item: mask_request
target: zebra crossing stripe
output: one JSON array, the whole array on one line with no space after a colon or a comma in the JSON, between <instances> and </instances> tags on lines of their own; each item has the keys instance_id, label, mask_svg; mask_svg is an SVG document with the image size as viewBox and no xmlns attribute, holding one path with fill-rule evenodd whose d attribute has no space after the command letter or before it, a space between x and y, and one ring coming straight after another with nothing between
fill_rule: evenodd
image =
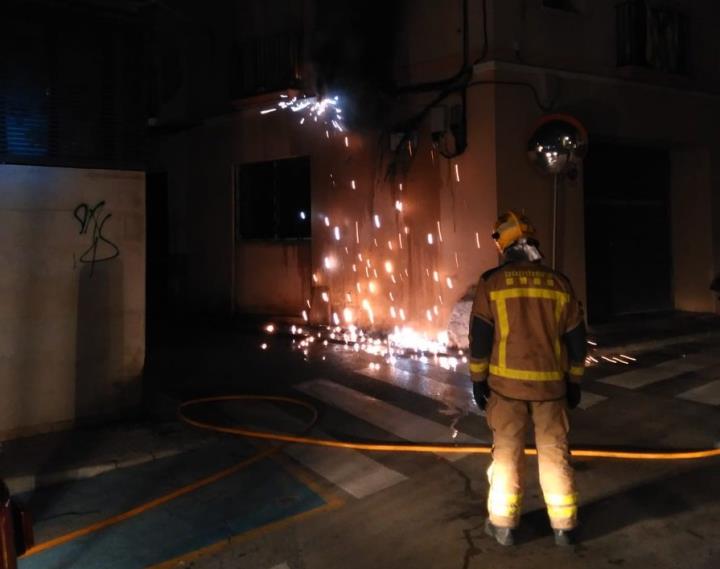
<instances>
[{"instance_id":1,"label":"zebra crossing stripe","mask_svg":"<svg viewBox=\"0 0 720 569\"><path fill-rule=\"evenodd\" d=\"M678 395L675 397L695 402L715 406L720 405L720 379L719 379L692 389Z\"/></svg>"},{"instance_id":2,"label":"zebra crossing stripe","mask_svg":"<svg viewBox=\"0 0 720 569\"><path fill-rule=\"evenodd\" d=\"M488 444L487 441L482 441L466 434L455 431L451 428L414 414L373 397L334 382L322 379L301 383L294 388L357 417L403 439L415 442L439 443ZM439 454L452 462L468 455L462 454L444 454Z\"/></svg>"},{"instance_id":3,"label":"zebra crossing stripe","mask_svg":"<svg viewBox=\"0 0 720 569\"><path fill-rule=\"evenodd\" d=\"M393 367L377 370L366 367L355 372L369 378L382 381L397 387L438 401L450 408L460 412L475 414L482 414L472 401L472 390L469 378L465 387L454 386L428 377Z\"/></svg>"},{"instance_id":4,"label":"zebra crossing stripe","mask_svg":"<svg viewBox=\"0 0 720 569\"><path fill-rule=\"evenodd\" d=\"M595 405L607 399L607 397L597 394L593 393L583 390L582 395L581 401L578 407L584 410L586 410Z\"/></svg>"},{"instance_id":5,"label":"zebra crossing stripe","mask_svg":"<svg viewBox=\"0 0 720 569\"><path fill-rule=\"evenodd\" d=\"M597 380L602 383L632 389L636 389L686 373L720 364L720 358L704 354L671 360L652 367L629 371Z\"/></svg>"}]
</instances>

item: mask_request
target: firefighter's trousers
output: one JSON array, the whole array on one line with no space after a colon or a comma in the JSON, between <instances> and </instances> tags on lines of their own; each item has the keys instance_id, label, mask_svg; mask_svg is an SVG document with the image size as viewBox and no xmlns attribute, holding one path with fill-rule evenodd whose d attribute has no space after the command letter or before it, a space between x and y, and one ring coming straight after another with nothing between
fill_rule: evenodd
<instances>
[{"instance_id":1,"label":"firefighter's trousers","mask_svg":"<svg viewBox=\"0 0 720 569\"><path fill-rule=\"evenodd\" d=\"M570 465L567 437L569 427L566 400L533 402L507 399L494 392L489 399L486 411L488 423L493 433L492 463L488 471L490 486L488 497L488 509L490 520L495 526L515 528L520 519L525 459L524 450L527 430L531 422L534 426L537 451L540 481L551 524L554 529L573 529L577 523L577 496L575 490L573 469Z\"/></svg>"}]
</instances>

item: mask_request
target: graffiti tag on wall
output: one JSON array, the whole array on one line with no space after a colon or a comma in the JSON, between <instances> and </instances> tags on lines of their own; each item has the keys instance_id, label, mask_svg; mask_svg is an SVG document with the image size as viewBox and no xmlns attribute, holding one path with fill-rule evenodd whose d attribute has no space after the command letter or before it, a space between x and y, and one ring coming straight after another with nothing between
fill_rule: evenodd
<instances>
[{"instance_id":1,"label":"graffiti tag on wall","mask_svg":"<svg viewBox=\"0 0 720 569\"><path fill-rule=\"evenodd\" d=\"M90 239L90 246L79 256L79 263L90 264L91 277L96 263L109 261L119 256L120 252L116 244L106 237L103 233L105 225L112 215L103 211L106 201L100 201L94 206L84 203L78 205L73 212L74 217L80 225L79 235L88 235Z\"/></svg>"}]
</instances>

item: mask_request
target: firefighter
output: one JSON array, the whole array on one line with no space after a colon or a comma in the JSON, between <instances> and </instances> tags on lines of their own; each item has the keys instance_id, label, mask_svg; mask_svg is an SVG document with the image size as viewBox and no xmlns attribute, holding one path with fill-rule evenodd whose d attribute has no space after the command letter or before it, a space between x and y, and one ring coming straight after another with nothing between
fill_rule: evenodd
<instances>
[{"instance_id":1,"label":"firefighter","mask_svg":"<svg viewBox=\"0 0 720 569\"><path fill-rule=\"evenodd\" d=\"M583 375L586 352L585 326L582 308L567 277L543 265L538 241L534 237L535 231L528 218L511 210L497 219L492 236L505 261L500 266L484 273L479 281L470 321L471 373L474 397L479 407L484 410L493 435L492 463L489 469L488 517L484 530L502 545L512 545L520 518L524 468L524 451L527 427L533 423L541 486L556 545L572 545L575 541L574 529L577 524L577 498L568 447L568 409L574 409L581 401L580 381Z\"/></svg>"}]
</instances>

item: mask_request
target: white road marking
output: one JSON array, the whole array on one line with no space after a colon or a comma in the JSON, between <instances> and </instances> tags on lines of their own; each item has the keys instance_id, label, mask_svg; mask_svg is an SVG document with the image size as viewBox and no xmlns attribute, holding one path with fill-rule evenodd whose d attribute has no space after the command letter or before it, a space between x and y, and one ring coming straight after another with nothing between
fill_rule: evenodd
<instances>
[{"instance_id":1,"label":"white road marking","mask_svg":"<svg viewBox=\"0 0 720 569\"><path fill-rule=\"evenodd\" d=\"M476 414L484 414L475 405L472 398L472 390L469 377L465 388L444 383L425 376L403 370L393 367L376 370L366 367L355 372L367 377L385 382L405 390L413 392L440 402L447 406L460 412Z\"/></svg>"},{"instance_id":2,"label":"white road marking","mask_svg":"<svg viewBox=\"0 0 720 569\"><path fill-rule=\"evenodd\" d=\"M362 498L406 480L406 476L385 466L361 452L348 449L324 447L298 444L283 447L283 452L354 497ZM271 405L257 407L254 412L249 409L244 409L242 421L247 427L263 431L272 431L294 433L303 432L303 421ZM336 440L320 429L314 427L307 435L318 439ZM233 417L235 412L231 405L221 406L229 417Z\"/></svg>"},{"instance_id":3,"label":"white road marking","mask_svg":"<svg viewBox=\"0 0 720 569\"><path fill-rule=\"evenodd\" d=\"M606 384L632 389L636 389L686 373L720 364L720 357L702 354L672 360L647 368L632 370L605 378L596 380Z\"/></svg>"},{"instance_id":4,"label":"white road marking","mask_svg":"<svg viewBox=\"0 0 720 569\"><path fill-rule=\"evenodd\" d=\"M334 382L320 379L294 386L307 394L351 414L403 439L415 442L436 443L489 444L480 440L458 431L456 438L452 438L453 429L409 412L373 397ZM449 460L454 461L467 456L466 454L440 454Z\"/></svg>"},{"instance_id":5,"label":"white road marking","mask_svg":"<svg viewBox=\"0 0 720 569\"><path fill-rule=\"evenodd\" d=\"M680 394L676 396L682 399L715 406L720 405L720 380L715 380L711 382L697 387Z\"/></svg>"},{"instance_id":6,"label":"white road marking","mask_svg":"<svg viewBox=\"0 0 720 569\"><path fill-rule=\"evenodd\" d=\"M586 391L582 390L582 396L581 401L578 407L585 410L607 399L608 397Z\"/></svg>"}]
</instances>

